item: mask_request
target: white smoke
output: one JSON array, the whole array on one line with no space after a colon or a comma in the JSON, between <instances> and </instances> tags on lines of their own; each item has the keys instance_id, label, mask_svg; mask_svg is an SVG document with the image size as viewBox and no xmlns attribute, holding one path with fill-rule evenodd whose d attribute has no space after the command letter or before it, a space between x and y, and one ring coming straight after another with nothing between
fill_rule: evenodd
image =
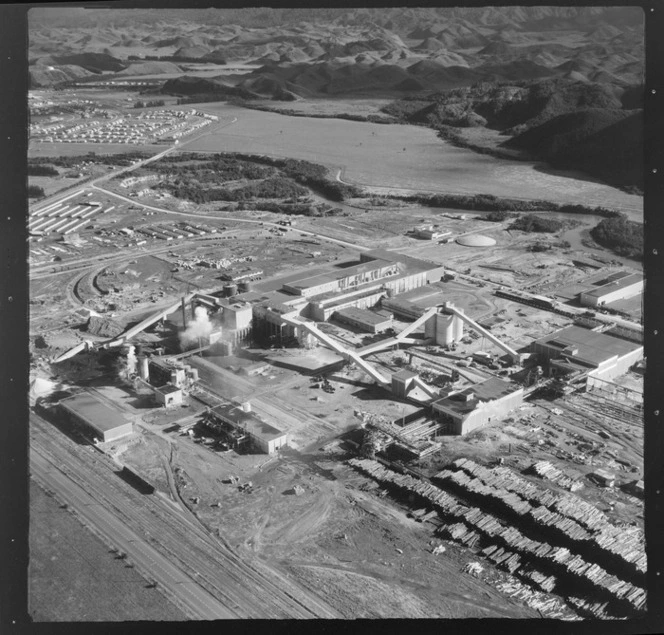
<instances>
[{"instance_id":1,"label":"white smoke","mask_svg":"<svg viewBox=\"0 0 664 635\"><path fill-rule=\"evenodd\" d=\"M180 334L180 341L183 348L192 343L198 344L199 339L207 339L212 331L213 326L209 319L208 312L204 307L199 306L195 308L195 318L189 322L185 331Z\"/></svg>"},{"instance_id":2,"label":"white smoke","mask_svg":"<svg viewBox=\"0 0 664 635\"><path fill-rule=\"evenodd\" d=\"M127 371L128 377L136 373L137 363L137 359L135 353L135 346L130 346L128 350L127 357Z\"/></svg>"}]
</instances>

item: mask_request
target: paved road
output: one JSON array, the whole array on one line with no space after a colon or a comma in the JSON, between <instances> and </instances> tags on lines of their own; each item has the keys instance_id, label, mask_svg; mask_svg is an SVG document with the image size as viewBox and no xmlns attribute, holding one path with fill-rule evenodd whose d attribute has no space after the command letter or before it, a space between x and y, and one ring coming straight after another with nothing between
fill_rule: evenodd
<instances>
[{"instance_id":1,"label":"paved road","mask_svg":"<svg viewBox=\"0 0 664 635\"><path fill-rule=\"evenodd\" d=\"M230 217L226 215L215 216L211 214L199 214L170 210L145 204L133 199L124 196L101 187L95 184L91 184L91 187L108 195L133 205L142 207L146 209L161 213L207 220L213 219L218 220L238 222L276 228L281 228L280 224L267 221L234 217ZM298 228L292 232L313 237L361 251L369 250L373 248L363 246L331 237L327 235L308 230Z\"/></svg>"},{"instance_id":2,"label":"paved road","mask_svg":"<svg viewBox=\"0 0 664 635\"><path fill-rule=\"evenodd\" d=\"M212 130L206 128L200 133L182 143L166 147L163 151L132 164L106 174L81 184L75 184L51 196L41 200L35 205L33 211L37 211L63 199L67 199L83 192L85 188L90 187L99 182L102 182L145 166L149 163L156 161L176 150L182 150L183 147L201 137L237 122L237 118L235 117L231 121L212 127ZM128 147L127 152L137 151L137 147Z\"/></svg>"},{"instance_id":3,"label":"paved road","mask_svg":"<svg viewBox=\"0 0 664 635\"><path fill-rule=\"evenodd\" d=\"M59 468L36 448L30 448L30 467L32 475L46 487L56 492L58 496L74 509L86 525L94 527L109 543L114 545L127 554L130 561L135 564L138 570L146 573L173 597L181 604L191 619L204 620L233 618L237 616L185 574L176 566L155 549L144 539L116 517L82 488L61 472Z\"/></svg>"}]
</instances>

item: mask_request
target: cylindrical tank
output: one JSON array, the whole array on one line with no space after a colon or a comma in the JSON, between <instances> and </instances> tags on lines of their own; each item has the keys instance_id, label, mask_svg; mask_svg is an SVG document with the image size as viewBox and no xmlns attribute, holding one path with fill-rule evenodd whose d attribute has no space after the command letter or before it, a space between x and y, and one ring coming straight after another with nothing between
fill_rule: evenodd
<instances>
[{"instance_id":1,"label":"cylindrical tank","mask_svg":"<svg viewBox=\"0 0 664 635\"><path fill-rule=\"evenodd\" d=\"M462 320L458 316L454 316L454 339L457 343L463 338L464 332L464 324Z\"/></svg>"},{"instance_id":2,"label":"cylindrical tank","mask_svg":"<svg viewBox=\"0 0 664 635\"><path fill-rule=\"evenodd\" d=\"M239 283L239 290L242 292L248 292L252 290L252 283L248 281L244 281Z\"/></svg>"},{"instance_id":3,"label":"cylindrical tank","mask_svg":"<svg viewBox=\"0 0 664 635\"><path fill-rule=\"evenodd\" d=\"M425 338L430 339L435 339L437 331L438 315L432 315L425 323L424 327Z\"/></svg>"},{"instance_id":4,"label":"cylindrical tank","mask_svg":"<svg viewBox=\"0 0 664 635\"><path fill-rule=\"evenodd\" d=\"M138 359L138 367L139 377L145 381L149 381L149 362L147 356L141 355Z\"/></svg>"},{"instance_id":5,"label":"cylindrical tank","mask_svg":"<svg viewBox=\"0 0 664 635\"><path fill-rule=\"evenodd\" d=\"M237 295L238 288L237 284L233 283L230 283L223 286L223 293L224 297L232 297L236 295Z\"/></svg>"},{"instance_id":6,"label":"cylindrical tank","mask_svg":"<svg viewBox=\"0 0 664 635\"><path fill-rule=\"evenodd\" d=\"M246 412L251 412L251 406L250 402L243 402L241 405L243 411Z\"/></svg>"},{"instance_id":7,"label":"cylindrical tank","mask_svg":"<svg viewBox=\"0 0 664 635\"><path fill-rule=\"evenodd\" d=\"M454 337L454 333L453 316L442 314L438 314L436 324L436 343L439 345L450 345Z\"/></svg>"}]
</instances>

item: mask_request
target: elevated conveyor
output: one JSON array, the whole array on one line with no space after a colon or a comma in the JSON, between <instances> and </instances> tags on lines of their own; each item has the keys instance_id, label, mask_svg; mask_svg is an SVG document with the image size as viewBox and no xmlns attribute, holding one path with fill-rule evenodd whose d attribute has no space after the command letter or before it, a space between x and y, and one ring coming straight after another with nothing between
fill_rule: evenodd
<instances>
[{"instance_id":1,"label":"elevated conveyor","mask_svg":"<svg viewBox=\"0 0 664 635\"><path fill-rule=\"evenodd\" d=\"M282 318L285 322L293 326L304 329L312 335L323 344L339 353L346 359L351 360L360 368L380 384L387 386L391 385L391 380L387 378L380 373L372 366L364 360L355 352L348 349L318 329L313 323L304 321L294 316L283 315Z\"/></svg>"},{"instance_id":2,"label":"elevated conveyor","mask_svg":"<svg viewBox=\"0 0 664 635\"><path fill-rule=\"evenodd\" d=\"M513 363L519 363L520 359L519 353L504 343L502 341L485 329L472 319L449 304L444 306L444 310L449 313L451 313L460 319L476 332L480 334L509 355Z\"/></svg>"}]
</instances>

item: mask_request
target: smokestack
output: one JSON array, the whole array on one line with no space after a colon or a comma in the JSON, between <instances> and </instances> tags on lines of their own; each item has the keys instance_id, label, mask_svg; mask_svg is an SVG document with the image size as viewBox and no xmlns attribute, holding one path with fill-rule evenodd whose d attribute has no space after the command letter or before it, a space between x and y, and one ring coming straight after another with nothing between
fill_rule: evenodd
<instances>
[{"instance_id":1,"label":"smokestack","mask_svg":"<svg viewBox=\"0 0 664 635\"><path fill-rule=\"evenodd\" d=\"M139 377L145 381L149 381L149 362L146 356L142 355L142 356L138 358L139 366Z\"/></svg>"},{"instance_id":2,"label":"smokestack","mask_svg":"<svg viewBox=\"0 0 664 635\"><path fill-rule=\"evenodd\" d=\"M183 329L186 329L187 325L186 314L186 310L185 297L182 297L181 302L181 306L183 325Z\"/></svg>"}]
</instances>

